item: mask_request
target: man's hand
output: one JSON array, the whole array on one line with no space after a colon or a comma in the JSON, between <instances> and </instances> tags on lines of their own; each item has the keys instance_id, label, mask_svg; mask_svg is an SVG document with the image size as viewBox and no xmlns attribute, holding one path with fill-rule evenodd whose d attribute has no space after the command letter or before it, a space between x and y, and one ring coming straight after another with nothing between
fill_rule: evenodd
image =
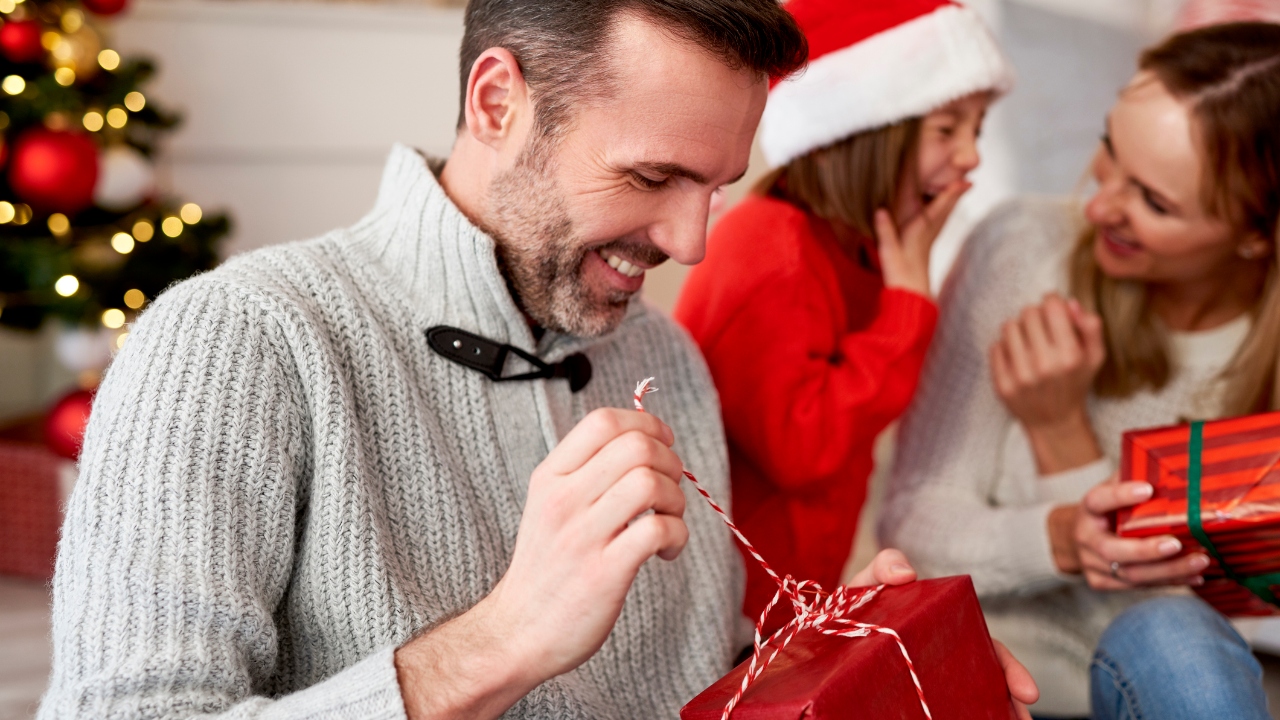
<instances>
[{"instance_id":1,"label":"man's hand","mask_svg":"<svg viewBox=\"0 0 1280 720\"><path fill-rule=\"evenodd\" d=\"M904 554L895 549L887 549L879 552L870 565L856 574L847 585L854 587L863 587L882 584L891 585L902 585L916 580L916 571L911 567ZM1038 689L1030 674L1023 665L1016 660L1003 644L993 640L998 658L1005 673L1010 693L1021 720L1031 720L1027 706L1038 700Z\"/></svg>"},{"instance_id":2,"label":"man's hand","mask_svg":"<svg viewBox=\"0 0 1280 720\"><path fill-rule=\"evenodd\" d=\"M619 616L627 593L642 564L655 555L670 560L679 555L689 536L683 518L682 463L672 450L673 431L652 414L601 408L581 421L533 472L511 564L493 591L470 611L399 649L395 658L409 718L497 717L541 682L579 666L600 649Z\"/></svg>"},{"instance_id":3,"label":"man's hand","mask_svg":"<svg viewBox=\"0 0 1280 720\"><path fill-rule=\"evenodd\" d=\"M1022 665L1002 643L993 639L994 645L998 659L1005 673L1011 697L1020 720L1031 720L1031 715L1027 706L1037 701L1039 697L1038 687L1028 670Z\"/></svg>"},{"instance_id":4,"label":"man's hand","mask_svg":"<svg viewBox=\"0 0 1280 720\"><path fill-rule=\"evenodd\" d=\"M1127 590L1143 586L1203 583L1202 571L1209 565L1209 557L1201 551L1182 555L1183 546L1175 536L1167 535L1137 539L1119 537L1111 531L1108 516L1111 512L1149 499L1152 495L1152 486L1145 482L1120 482L1114 477L1096 486L1084 496L1077 515L1075 538L1084 574L1090 586L1098 590Z\"/></svg>"}]
</instances>

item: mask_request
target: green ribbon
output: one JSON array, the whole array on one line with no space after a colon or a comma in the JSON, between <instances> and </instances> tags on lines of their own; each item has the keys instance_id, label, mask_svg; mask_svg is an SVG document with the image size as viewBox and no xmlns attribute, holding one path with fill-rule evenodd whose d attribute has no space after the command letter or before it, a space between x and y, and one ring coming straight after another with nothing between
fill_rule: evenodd
<instances>
[{"instance_id":1,"label":"green ribbon","mask_svg":"<svg viewBox=\"0 0 1280 720\"><path fill-rule=\"evenodd\" d=\"M1214 544L1203 528L1201 490L1203 435L1204 421L1195 421L1190 424L1189 454L1187 476L1188 526L1192 535L1218 563L1228 578L1236 582L1263 600L1273 605L1280 606L1280 602L1270 588L1274 585L1280 585L1280 572L1246 577L1235 571L1219 553Z\"/></svg>"}]
</instances>

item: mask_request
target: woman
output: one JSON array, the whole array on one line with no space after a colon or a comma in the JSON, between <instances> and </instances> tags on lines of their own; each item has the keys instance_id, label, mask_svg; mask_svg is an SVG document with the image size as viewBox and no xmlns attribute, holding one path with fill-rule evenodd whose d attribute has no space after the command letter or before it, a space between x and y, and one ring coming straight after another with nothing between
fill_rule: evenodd
<instances>
[{"instance_id":1,"label":"woman","mask_svg":"<svg viewBox=\"0 0 1280 720\"><path fill-rule=\"evenodd\" d=\"M1016 201L995 212L971 237L942 298L943 316L919 394L904 423L880 533L882 542L904 550L925 576L972 573L992 631L1030 668L1043 693L1033 711L1042 716L1077 717L1089 714L1090 663L1101 634L1124 609L1152 596L1145 588L1198 584L1209 559L1203 552L1185 552L1175 537L1122 540L1109 531L1107 514L1151 496L1148 484L1104 482L1115 469L1123 430L1272 409L1280 406L1276 377L1280 314L1275 238L1280 212L1280 26L1240 23L1179 34L1142 55L1140 69L1111 111L1091 170L1098 187L1080 219L1070 203L1046 199ZM1193 711L1188 717L1254 717L1261 694L1256 663L1237 651L1222 662L1254 680L1220 696L1204 691L1201 700L1227 704ZM1199 603L1184 598L1174 615L1186 619L1181 631L1210 633L1237 647L1242 644ZM1100 706L1115 699L1121 667ZM1202 684L1173 682L1164 694Z\"/></svg>"},{"instance_id":2,"label":"woman","mask_svg":"<svg viewBox=\"0 0 1280 720\"><path fill-rule=\"evenodd\" d=\"M906 410L937 318L928 283L928 252L942 224L968 185L964 178L979 162L975 144L988 103L1011 85L1011 72L974 12L940 0L852 3L841 0L794 0L787 4L809 39L811 62L804 74L772 88L760 139L774 169L749 197L719 221L709 240L707 258L690 273L675 313L703 350L720 395L729 443L735 519L777 570L830 587L837 585L851 548L872 465L872 447L877 434ZM771 599L777 587L751 560L744 611L754 619ZM770 627L788 620L780 611Z\"/></svg>"}]
</instances>

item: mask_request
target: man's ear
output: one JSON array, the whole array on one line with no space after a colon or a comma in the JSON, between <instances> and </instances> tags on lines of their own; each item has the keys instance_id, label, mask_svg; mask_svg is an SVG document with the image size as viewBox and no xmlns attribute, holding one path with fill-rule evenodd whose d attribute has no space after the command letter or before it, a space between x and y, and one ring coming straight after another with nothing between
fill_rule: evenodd
<instances>
[{"instance_id":1,"label":"man's ear","mask_svg":"<svg viewBox=\"0 0 1280 720\"><path fill-rule=\"evenodd\" d=\"M518 132L514 131L531 111L528 89L516 58L507 49L491 48L481 54L474 63L469 76L464 108L467 131L480 142L498 151Z\"/></svg>"}]
</instances>

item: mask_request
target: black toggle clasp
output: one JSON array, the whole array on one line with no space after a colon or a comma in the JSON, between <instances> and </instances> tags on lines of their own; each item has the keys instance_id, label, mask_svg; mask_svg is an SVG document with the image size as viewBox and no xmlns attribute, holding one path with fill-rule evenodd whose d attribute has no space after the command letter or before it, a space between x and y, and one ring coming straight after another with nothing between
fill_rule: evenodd
<instances>
[{"instance_id":1,"label":"black toggle clasp","mask_svg":"<svg viewBox=\"0 0 1280 720\"><path fill-rule=\"evenodd\" d=\"M555 364L549 364L517 347L496 342L463 330L447 326L434 326L426 331L428 343L432 350L445 358L481 373L495 382L503 382L549 378L563 378L569 381L571 391L575 393L583 389L592 378L592 367L588 358L582 353L576 353ZM532 372L503 377L502 373L509 354L514 354L538 369Z\"/></svg>"}]
</instances>

